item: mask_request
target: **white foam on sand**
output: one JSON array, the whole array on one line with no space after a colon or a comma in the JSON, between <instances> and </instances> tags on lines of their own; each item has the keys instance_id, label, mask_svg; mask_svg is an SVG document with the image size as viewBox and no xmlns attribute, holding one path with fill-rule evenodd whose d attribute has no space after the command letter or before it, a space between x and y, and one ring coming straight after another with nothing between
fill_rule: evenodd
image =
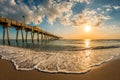
<instances>
[{"instance_id":1,"label":"white foam on sand","mask_svg":"<svg viewBox=\"0 0 120 80\"><path fill-rule=\"evenodd\" d=\"M0 54L2 57L2 59L5 59L13 62L17 70L31 70L35 69L46 72L54 73L58 72L71 73L83 73L88 71L92 68L91 67L102 64L102 63L107 62L116 58L116 57L120 56L120 48L109 49L93 50L76 51L64 51L48 52L38 52L33 50L22 48L13 47L0 45Z\"/></svg>"}]
</instances>

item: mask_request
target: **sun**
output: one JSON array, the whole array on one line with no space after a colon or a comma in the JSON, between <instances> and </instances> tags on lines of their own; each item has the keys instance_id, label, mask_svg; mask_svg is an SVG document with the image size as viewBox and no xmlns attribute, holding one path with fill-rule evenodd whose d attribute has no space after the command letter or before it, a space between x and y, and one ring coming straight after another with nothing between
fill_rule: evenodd
<instances>
[{"instance_id":1,"label":"sun","mask_svg":"<svg viewBox=\"0 0 120 80\"><path fill-rule=\"evenodd\" d=\"M87 25L87 27L86 25L84 29L86 32L90 32L91 30L91 26Z\"/></svg>"}]
</instances>

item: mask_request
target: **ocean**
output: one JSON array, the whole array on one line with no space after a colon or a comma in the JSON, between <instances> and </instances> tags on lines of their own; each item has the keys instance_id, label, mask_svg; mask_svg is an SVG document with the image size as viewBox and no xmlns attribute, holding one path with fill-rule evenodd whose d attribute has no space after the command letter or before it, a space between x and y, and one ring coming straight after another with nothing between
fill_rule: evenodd
<instances>
[{"instance_id":1,"label":"ocean","mask_svg":"<svg viewBox=\"0 0 120 80\"><path fill-rule=\"evenodd\" d=\"M0 54L2 57L2 59L5 59L13 62L16 69L19 70L34 70L34 69L45 72L54 73L85 73L91 70L92 70L93 67L102 65L104 63L108 62L112 60L115 60L120 58L120 40L118 39L102 39L92 40L88 39L84 40L74 39L63 39L59 40L45 41L41 41L38 43L36 39L33 44L30 39L28 42L23 44L21 39L17 44L15 40L11 40L11 44L9 47L7 44L7 40L5 45L2 45L2 40L0 40Z\"/></svg>"}]
</instances>

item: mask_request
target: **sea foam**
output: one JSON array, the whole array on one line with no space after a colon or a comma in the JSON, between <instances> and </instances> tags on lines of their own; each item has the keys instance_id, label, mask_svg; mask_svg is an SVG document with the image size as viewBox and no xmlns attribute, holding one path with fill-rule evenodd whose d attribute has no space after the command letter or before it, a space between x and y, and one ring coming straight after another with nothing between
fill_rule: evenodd
<instances>
[{"instance_id":1,"label":"sea foam","mask_svg":"<svg viewBox=\"0 0 120 80\"><path fill-rule=\"evenodd\" d=\"M113 60L117 57L120 56L120 48L107 49L97 50L93 50L75 51L57 51L51 52L35 51L30 49L22 48L7 46L0 45L0 54L2 57L2 59L5 59L13 62L17 70L31 70L35 69L46 72L55 73L59 72L68 73L83 73L88 71L92 69L91 68L97 65L99 65L105 62L107 62L111 60Z\"/></svg>"}]
</instances>

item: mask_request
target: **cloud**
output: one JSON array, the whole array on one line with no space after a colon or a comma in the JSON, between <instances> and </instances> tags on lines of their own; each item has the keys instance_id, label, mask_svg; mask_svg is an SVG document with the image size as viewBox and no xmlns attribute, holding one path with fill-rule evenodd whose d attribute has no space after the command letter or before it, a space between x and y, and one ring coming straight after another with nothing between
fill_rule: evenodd
<instances>
[{"instance_id":1,"label":"cloud","mask_svg":"<svg viewBox=\"0 0 120 80\"><path fill-rule=\"evenodd\" d=\"M61 24L68 25L69 25L70 21L70 17L72 16L72 8L76 2L84 3L88 3L87 4L91 1L89 0L69 0L71 1L66 0L62 1L64 0L57 0L57 2L53 0L50 0L49 2L48 0L48 4L44 6L43 4L44 10L45 11L43 11L46 16L47 16L48 20L48 22L52 24L54 21L59 20Z\"/></svg>"},{"instance_id":2,"label":"cloud","mask_svg":"<svg viewBox=\"0 0 120 80\"><path fill-rule=\"evenodd\" d=\"M86 9L84 10L83 11L83 12L74 16L72 21L72 25L75 26L79 27L80 26L90 25L94 27L98 27L99 26L106 20L110 19L110 16L106 15L108 16L106 16L102 14L98 14L96 10L92 10Z\"/></svg>"},{"instance_id":3,"label":"cloud","mask_svg":"<svg viewBox=\"0 0 120 80\"><path fill-rule=\"evenodd\" d=\"M89 4L91 1L92 0L69 0L72 2L77 2Z\"/></svg>"},{"instance_id":4,"label":"cloud","mask_svg":"<svg viewBox=\"0 0 120 80\"><path fill-rule=\"evenodd\" d=\"M33 10L31 10L28 6L23 3L18 4L20 5L16 4L17 3L13 0L11 0L7 1L9 0L4 0L4 1L0 3L0 11L1 9L0 15L1 15L8 18L16 20L23 22L24 22L24 20L22 16L25 16L26 22L27 23L29 23L34 20L34 17L35 9ZM41 19L41 15L40 14L36 14L36 17Z\"/></svg>"},{"instance_id":5,"label":"cloud","mask_svg":"<svg viewBox=\"0 0 120 80\"><path fill-rule=\"evenodd\" d=\"M39 3L35 3L34 0L29 0L27 5L26 2L25 4L23 0L22 0L0 0L0 15L1 15L8 18L16 20L23 22L24 22L24 18L23 20L22 16L25 16L25 19L27 24L31 22L33 22L37 24L38 23L38 19L41 23L44 17L47 17L47 21L51 24L57 20L58 20L63 24L68 24L70 20L70 18L72 15L72 10L71 10L72 8L77 2L89 4L90 2L90 0L55 0L57 1L53 0L40 0L42 1L41 4L39 0L35 0Z\"/></svg>"},{"instance_id":6,"label":"cloud","mask_svg":"<svg viewBox=\"0 0 120 80\"><path fill-rule=\"evenodd\" d=\"M113 5L104 5L106 6L102 6L107 10L105 11L111 11L113 9L117 10L120 9L120 6L116 5L112 6Z\"/></svg>"},{"instance_id":7,"label":"cloud","mask_svg":"<svg viewBox=\"0 0 120 80\"><path fill-rule=\"evenodd\" d=\"M113 6L109 5L105 5L104 7L107 8L111 8Z\"/></svg>"},{"instance_id":8,"label":"cloud","mask_svg":"<svg viewBox=\"0 0 120 80\"><path fill-rule=\"evenodd\" d=\"M112 10L112 6L110 5L104 5L106 6L102 6L104 7L106 11L111 11Z\"/></svg>"},{"instance_id":9,"label":"cloud","mask_svg":"<svg viewBox=\"0 0 120 80\"><path fill-rule=\"evenodd\" d=\"M120 6L113 6L113 8L117 10L120 9Z\"/></svg>"},{"instance_id":10,"label":"cloud","mask_svg":"<svg viewBox=\"0 0 120 80\"><path fill-rule=\"evenodd\" d=\"M53 23L57 18L61 18L62 17L64 13L68 13L71 12L71 9L73 5L71 2L67 2L55 3L57 2L50 3L50 1L48 5L43 8L45 8L43 12L45 12L43 13L47 16L48 20L49 23Z\"/></svg>"},{"instance_id":11,"label":"cloud","mask_svg":"<svg viewBox=\"0 0 120 80\"><path fill-rule=\"evenodd\" d=\"M58 19L61 24L66 25L66 26L71 25L71 22L70 18L72 14L72 12L70 12L65 15Z\"/></svg>"}]
</instances>

